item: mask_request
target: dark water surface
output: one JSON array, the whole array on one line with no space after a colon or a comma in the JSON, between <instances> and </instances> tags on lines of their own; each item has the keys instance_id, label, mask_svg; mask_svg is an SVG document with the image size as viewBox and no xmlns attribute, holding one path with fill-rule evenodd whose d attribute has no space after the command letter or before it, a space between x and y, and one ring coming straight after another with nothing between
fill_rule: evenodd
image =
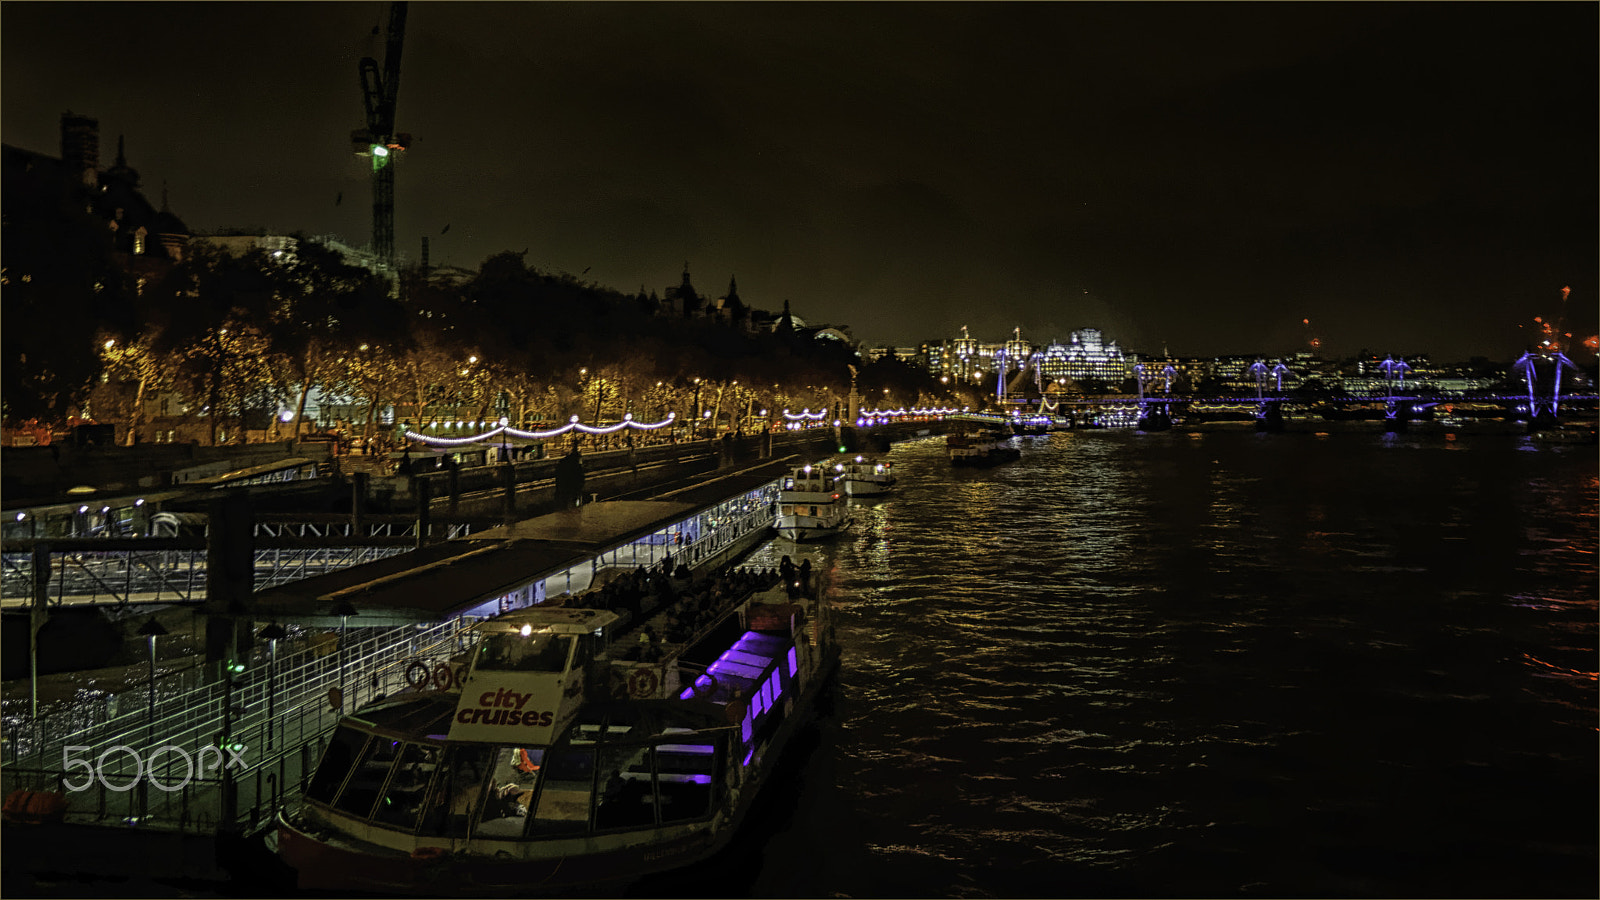
<instances>
[{"instance_id":1,"label":"dark water surface","mask_svg":"<svg viewBox=\"0 0 1600 900\"><path fill-rule=\"evenodd\" d=\"M700 873L655 888L763 896L1600 897L1597 863L1597 457L1593 447L1537 446L1520 437L1226 432L1143 434L1105 430L1027 439L1022 461L987 471L951 470L939 439L899 446L890 455L901 482L889 498L861 503L853 531L827 545L772 544L762 555L811 554L835 573L845 662L832 711L758 830L720 864L720 888Z\"/></svg>"}]
</instances>

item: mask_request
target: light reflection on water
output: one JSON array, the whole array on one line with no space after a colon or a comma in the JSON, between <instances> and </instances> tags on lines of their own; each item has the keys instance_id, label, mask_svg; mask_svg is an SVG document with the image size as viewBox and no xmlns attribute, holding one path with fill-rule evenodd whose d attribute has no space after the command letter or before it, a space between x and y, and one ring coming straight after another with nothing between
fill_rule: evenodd
<instances>
[{"instance_id":1,"label":"light reflection on water","mask_svg":"<svg viewBox=\"0 0 1600 900\"><path fill-rule=\"evenodd\" d=\"M951 470L938 440L898 446L890 456L900 481L892 495L860 504L852 532L824 544L783 548L835 567L846 661L837 709L824 728L827 778L807 778L791 832L816 830L817 866L771 864L751 892L846 896L1467 895L1595 895L1594 744L1596 596L1594 455L1526 452L1514 436L1427 435L1077 432L1024 443L1022 461L990 470ZM1537 824L1522 816L1531 795L1550 805Z\"/></svg>"}]
</instances>

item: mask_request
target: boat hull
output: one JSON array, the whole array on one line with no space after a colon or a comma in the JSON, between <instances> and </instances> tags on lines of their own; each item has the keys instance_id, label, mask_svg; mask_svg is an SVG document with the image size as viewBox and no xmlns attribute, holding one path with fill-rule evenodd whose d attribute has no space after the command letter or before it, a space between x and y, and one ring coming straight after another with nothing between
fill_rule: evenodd
<instances>
[{"instance_id":1,"label":"boat hull","mask_svg":"<svg viewBox=\"0 0 1600 900\"><path fill-rule=\"evenodd\" d=\"M971 467L988 467L1019 459L1021 455L1020 450L1013 448L1000 448L987 453L968 455L952 455L951 462L952 466Z\"/></svg>"},{"instance_id":2,"label":"boat hull","mask_svg":"<svg viewBox=\"0 0 1600 900\"><path fill-rule=\"evenodd\" d=\"M835 681L843 654L831 639L816 672L795 699L795 714L786 716L764 754L767 762L745 786L725 821L716 828L705 822L694 832L667 840L635 841L612 849L517 859L463 853L426 856L337 845L301 829L279 815L274 848L280 859L295 870L298 889L458 897L521 897L597 893L615 895L618 889L647 877L688 866L715 856L735 837L796 735L816 720L821 694ZM582 843L594 847L593 839Z\"/></svg>"},{"instance_id":3,"label":"boat hull","mask_svg":"<svg viewBox=\"0 0 1600 900\"><path fill-rule=\"evenodd\" d=\"M508 896L567 890L580 886L599 888L622 886L647 875L684 866L713 855L732 836L731 828L714 833L709 829L659 844L625 846L609 851L531 859L501 859L465 854L416 856L399 853L378 855L367 849L339 845L321 840L280 818L277 836L279 857L297 872L297 888L305 890L384 892L446 896Z\"/></svg>"},{"instance_id":4,"label":"boat hull","mask_svg":"<svg viewBox=\"0 0 1600 900\"><path fill-rule=\"evenodd\" d=\"M892 485L886 483L858 480L852 480L845 481L846 492L848 496L857 497L877 496L887 493Z\"/></svg>"},{"instance_id":5,"label":"boat hull","mask_svg":"<svg viewBox=\"0 0 1600 900\"><path fill-rule=\"evenodd\" d=\"M806 542L826 539L843 532L850 523L848 519L832 525L785 524L781 522L774 527L780 537L795 542Z\"/></svg>"}]
</instances>

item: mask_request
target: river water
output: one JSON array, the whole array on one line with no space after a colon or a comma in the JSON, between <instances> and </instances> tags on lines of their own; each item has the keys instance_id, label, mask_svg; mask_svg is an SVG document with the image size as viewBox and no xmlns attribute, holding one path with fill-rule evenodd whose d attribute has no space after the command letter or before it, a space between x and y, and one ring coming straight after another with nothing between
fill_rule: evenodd
<instances>
[{"instance_id":1,"label":"river water","mask_svg":"<svg viewBox=\"0 0 1600 900\"><path fill-rule=\"evenodd\" d=\"M951 469L938 439L897 446L889 455L901 482L889 497L859 503L852 531L823 545L768 544L756 561L809 555L835 575L845 660L832 704L747 836L712 867L642 886L644 893L833 897L1600 897L1597 869L1597 459L1593 446L1537 446L1521 436L1448 434L1438 429L1398 435L1346 430L1317 433L1075 431L1025 441L1022 460L990 470Z\"/></svg>"}]
</instances>

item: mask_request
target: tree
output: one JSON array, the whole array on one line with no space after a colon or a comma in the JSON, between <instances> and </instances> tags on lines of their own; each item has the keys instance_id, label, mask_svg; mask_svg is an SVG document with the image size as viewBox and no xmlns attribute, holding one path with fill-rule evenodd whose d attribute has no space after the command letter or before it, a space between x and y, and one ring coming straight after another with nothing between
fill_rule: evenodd
<instances>
[{"instance_id":1,"label":"tree","mask_svg":"<svg viewBox=\"0 0 1600 900\"><path fill-rule=\"evenodd\" d=\"M192 250L154 289L146 292L152 332L151 346L173 370L176 383L202 404L202 412L208 416L211 442L215 444L224 415L232 412L238 421L237 439L242 441L249 407L271 393L275 383L265 326L269 323L275 296L270 257L259 249L238 257L223 251L201 246Z\"/></svg>"},{"instance_id":2,"label":"tree","mask_svg":"<svg viewBox=\"0 0 1600 900\"><path fill-rule=\"evenodd\" d=\"M377 358L403 349L407 332L403 307L389 296L388 281L367 269L347 263L336 251L299 235L293 252L261 259L274 296L267 317L269 344L280 390L296 394L291 434L299 436L309 393L315 388L358 387L370 401L368 423L380 397L386 368ZM362 357L376 346L388 351Z\"/></svg>"},{"instance_id":3,"label":"tree","mask_svg":"<svg viewBox=\"0 0 1600 900\"><path fill-rule=\"evenodd\" d=\"M124 337L138 332L132 305L135 281L114 262L111 233L106 224L85 211L86 196L79 190L62 191L57 184L36 177L14 176L8 167L4 196L4 215L0 233L0 279L6 302L5 327L0 338L0 400L7 421L35 419L52 424L63 423L86 396L103 369L96 334Z\"/></svg>"}]
</instances>

